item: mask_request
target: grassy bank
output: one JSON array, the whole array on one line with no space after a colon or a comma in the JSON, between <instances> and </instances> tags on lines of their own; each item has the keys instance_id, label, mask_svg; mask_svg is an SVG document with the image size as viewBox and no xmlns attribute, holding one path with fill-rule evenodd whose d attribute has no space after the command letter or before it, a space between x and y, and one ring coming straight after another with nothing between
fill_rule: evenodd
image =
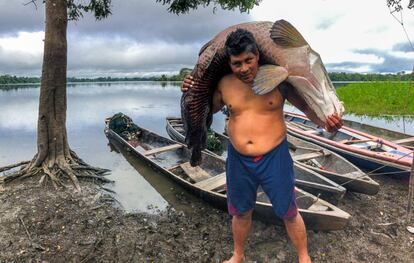
<instances>
[{"instance_id":1,"label":"grassy bank","mask_svg":"<svg viewBox=\"0 0 414 263\"><path fill-rule=\"evenodd\" d=\"M337 93L339 97L345 104L346 112L351 113L375 116L382 115L414 115L414 82L368 82L366 83L352 83L337 89Z\"/></svg>"}]
</instances>

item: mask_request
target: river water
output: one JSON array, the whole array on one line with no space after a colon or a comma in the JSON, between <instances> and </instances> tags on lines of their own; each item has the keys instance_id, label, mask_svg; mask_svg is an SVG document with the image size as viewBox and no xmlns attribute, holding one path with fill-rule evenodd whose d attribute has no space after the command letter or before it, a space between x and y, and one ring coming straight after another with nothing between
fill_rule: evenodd
<instances>
[{"instance_id":1,"label":"river water","mask_svg":"<svg viewBox=\"0 0 414 263\"><path fill-rule=\"evenodd\" d=\"M119 82L117 83L90 83L68 84L67 92L68 96L67 124L69 143L71 147L80 157L93 166L108 168L112 171L108 178L116 182L107 187L117 192L116 197L126 211L138 211L153 212L155 208L162 210L169 204L174 205L177 195L185 191L178 186L139 162L127 161L121 154L111 151L103 131L105 118L113 115L118 112L122 112L128 115L139 125L163 135L167 136L165 129L165 116L180 116L179 100L181 95L179 83L139 82ZM0 166L31 159L36 151L36 131L40 86L28 85L26 86L14 86L8 89L0 89ZM398 119L361 117L346 115L345 118L364 122L369 124L394 130L414 134L414 125L413 121ZM224 116L219 113L214 115L213 128L221 132L224 126ZM299 112L287 104L285 110Z\"/></svg>"}]
</instances>

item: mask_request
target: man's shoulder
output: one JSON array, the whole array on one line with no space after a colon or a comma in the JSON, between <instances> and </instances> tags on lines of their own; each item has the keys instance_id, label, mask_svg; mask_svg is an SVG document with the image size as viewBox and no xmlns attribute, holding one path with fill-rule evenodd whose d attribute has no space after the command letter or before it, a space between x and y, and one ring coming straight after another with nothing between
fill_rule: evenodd
<instances>
[{"instance_id":1,"label":"man's shoulder","mask_svg":"<svg viewBox=\"0 0 414 263\"><path fill-rule=\"evenodd\" d=\"M235 74L230 73L230 74L225 75L221 78L220 82L223 82L234 81L236 78Z\"/></svg>"},{"instance_id":2,"label":"man's shoulder","mask_svg":"<svg viewBox=\"0 0 414 263\"><path fill-rule=\"evenodd\" d=\"M237 77L233 74L228 74L224 76L220 79L220 80L218 84L219 87L227 86L232 84L236 82L237 81Z\"/></svg>"}]
</instances>

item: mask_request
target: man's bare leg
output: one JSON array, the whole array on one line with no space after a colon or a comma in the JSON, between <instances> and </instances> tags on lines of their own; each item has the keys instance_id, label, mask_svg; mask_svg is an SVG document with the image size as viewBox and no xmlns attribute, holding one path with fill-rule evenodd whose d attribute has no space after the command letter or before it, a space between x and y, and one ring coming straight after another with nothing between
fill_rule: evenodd
<instances>
[{"instance_id":1,"label":"man's bare leg","mask_svg":"<svg viewBox=\"0 0 414 263\"><path fill-rule=\"evenodd\" d=\"M293 218L284 220L285 226L289 237L292 242L298 253L300 263L308 263L312 262L308 254L306 229L302 218L300 214L299 213Z\"/></svg>"},{"instance_id":2,"label":"man's bare leg","mask_svg":"<svg viewBox=\"0 0 414 263\"><path fill-rule=\"evenodd\" d=\"M233 240L234 244L234 249L232 258L228 260L222 263L238 263L244 261L244 251L245 241L246 241L251 228L252 222L252 215L253 209L247 212L237 216L233 216L232 223Z\"/></svg>"}]
</instances>

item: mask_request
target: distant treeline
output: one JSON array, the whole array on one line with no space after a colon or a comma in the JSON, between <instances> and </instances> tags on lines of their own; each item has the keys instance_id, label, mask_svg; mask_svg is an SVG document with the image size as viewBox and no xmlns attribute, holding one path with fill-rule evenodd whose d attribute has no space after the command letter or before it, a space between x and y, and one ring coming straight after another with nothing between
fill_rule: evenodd
<instances>
[{"instance_id":1,"label":"distant treeline","mask_svg":"<svg viewBox=\"0 0 414 263\"><path fill-rule=\"evenodd\" d=\"M395 74L362 74L356 73L332 72L327 74L329 75L329 76L332 81L413 81L414 79L414 74L406 74L403 72Z\"/></svg>"},{"instance_id":2,"label":"distant treeline","mask_svg":"<svg viewBox=\"0 0 414 263\"><path fill-rule=\"evenodd\" d=\"M403 72L395 74L367 74L336 72L328 73L332 81L414 81L414 74L406 74ZM160 76L142 77L109 77L87 78L81 78L71 77L67 78L67 82L101 82L124 81L181 81L185 76L191 72L191 69L187 68L182 68L178 74L170 76L164 74ZM40 77L20 77L8 75L2 75L0 78L0 84L12 84L35 83L40 83Z\"/></svg>"},{"instance_id":3,"label":"distant treeline","mask_svg":"<svg viewBox=\"0 0 414 263\"><path fill-rule=\"evenodd\" d=\"M178 74L170 76L164 74L160 76L140 77L109 77L87 78L81 78L71 77L67 78L67 82L105 82L128 81L179 81L183 80L186 75L191 73L192 70L187 68L182 68ZM37 77L20 77L8 75L0 75L0 84L13 84L36 83L40 83L41 78Z\"/></svg>"}]
</instances>

